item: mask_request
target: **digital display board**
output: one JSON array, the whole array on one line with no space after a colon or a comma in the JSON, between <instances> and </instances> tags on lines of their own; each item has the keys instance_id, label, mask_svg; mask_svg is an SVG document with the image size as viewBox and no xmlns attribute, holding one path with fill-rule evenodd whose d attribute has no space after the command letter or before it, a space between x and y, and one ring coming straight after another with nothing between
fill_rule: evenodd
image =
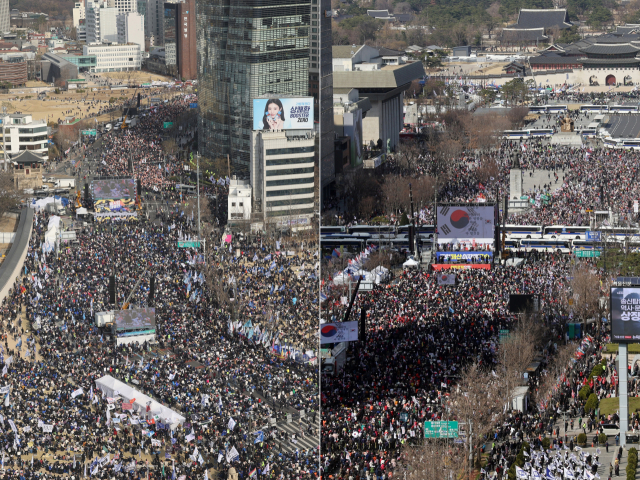
<instances>
[{"instance_id":1,"label":"digital display board","mask_svg":"<svg viewBox=\"0 0 640 480\"><path fill-rule=\"evenodd\" d=\"M640 338L640 287L612 287L610 300L611 304L611 342L624 343L637 342Z\"/></svg>"},{"instance_id":2,"label":"digital display board","mask_svg":"<svg viewBox=\"0 0 640 480\"><path fill-rule=\"evenodd\" d=\"M314 120L314 103L312 97L290 98L258 98L253 100L253 130L274 130L297 129L312 129Z\"/></svg>"},{"instance_id":3,"label":"digital display board","mask_svg":"<svg viewBox=\"0 0 640 480\"><path fill-rule=\"evenodd\" d=\"M475 242L480 243L493 243L494 239L495 208L494 205L486 205L480 206L472 205L458 206L446 205L437 207L437 221L438 243L460 243L464 242L471 243Z\"/></svg>"},{"instance_id":4,"label":"digital display board","mask_svg":"<svg viewBox=\"0 0 640 480\"><path fill-rule=\"evenodd\" d=\"M145 330L155 330L156 323L155 320L155 308L143 308L139 309L133 309L121 310L114 313L114 322L116 327L116 331Z\"/></svg>"},{"instance_id":5,"label":"digital display board","mask_svg":"<svg viewBox=\"0 0 640 480\"><path fill-rule=\"evenodd\" d=\"M136 184L134 178L128 178L125 179L95 180L91 182L91 189L92 197L94 200L100 200L135 199L136 197Z\"/></svg>"}]
</instances>

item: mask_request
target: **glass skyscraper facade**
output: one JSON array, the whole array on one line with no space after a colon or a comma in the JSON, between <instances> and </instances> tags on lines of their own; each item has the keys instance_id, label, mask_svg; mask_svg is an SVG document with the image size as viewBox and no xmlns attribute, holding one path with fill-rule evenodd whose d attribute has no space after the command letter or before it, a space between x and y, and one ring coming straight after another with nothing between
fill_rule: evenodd
<instances>
[{"instance_id":1,"label":"glass skyscraper facade","mask_svg":"<svg viewBox=\"0 0 640 480\"><path fill-rule=\"evenodd\" d=\"M310 12L310 0L198 0L197 7L198 100L200 111L198 127L199 150L202 155L213 159L230 157L232 174L249 179L252 121L252 98L267 96L307 96L309 92L309 37L311 29Z\"/></svg>"}]
</instances>

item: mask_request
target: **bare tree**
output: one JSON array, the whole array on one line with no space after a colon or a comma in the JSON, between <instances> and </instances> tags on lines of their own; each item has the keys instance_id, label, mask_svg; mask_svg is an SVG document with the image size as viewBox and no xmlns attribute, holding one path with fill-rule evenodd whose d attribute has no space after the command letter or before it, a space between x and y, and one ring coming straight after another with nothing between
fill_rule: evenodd
<instances>
[{"instance_id":1,"label":"bare tree","mask_svg":"<svg viewBox=\"0 0 640 480\"><path fill-rule=\"evenodd\" d=\"M407 472L406 480L425 480L459 478L464 471L466 453L463 445L454 444L453 442L439 439L425 439L423 445L418 447L413 447L406 443L403 453L402 459Z\"/></svg>"}]
</instances>

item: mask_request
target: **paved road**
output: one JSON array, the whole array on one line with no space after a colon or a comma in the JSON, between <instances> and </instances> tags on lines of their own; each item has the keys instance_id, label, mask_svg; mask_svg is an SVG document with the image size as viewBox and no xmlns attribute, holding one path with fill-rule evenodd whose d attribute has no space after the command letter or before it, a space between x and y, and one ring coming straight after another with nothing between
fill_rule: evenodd
<instances>
[{"instance_id":1,"label":"paved road","mask_svg":"<svg viewBox=\"0 0 640 480\"><path fill-rule=\"evenodd\" d=\"M312 450L318 448L319 444L319 437L320 421L319 416L316 416L316 422L312 426L313 432L309 434L307 429L311 422L311 418L302 419L302 428L306 435L302 436L299 422L294 420L291 424L284 421L279 422L275 425L279 431L286 433L287 438L281 442L279 448L276 445L276 451L280 451L288 453L294 453L298 450Z\"/></svg>"},{"instance_id":2,"label":"paved road","mask_svg":"<svg viewBox=\"0 0 640 480\"><path fill-rule=\"evenodd\" d=\"M640 115L611 115L609 118L609 125L608 130L613 138L640 138Z\"/></svg>"}]
</instances>

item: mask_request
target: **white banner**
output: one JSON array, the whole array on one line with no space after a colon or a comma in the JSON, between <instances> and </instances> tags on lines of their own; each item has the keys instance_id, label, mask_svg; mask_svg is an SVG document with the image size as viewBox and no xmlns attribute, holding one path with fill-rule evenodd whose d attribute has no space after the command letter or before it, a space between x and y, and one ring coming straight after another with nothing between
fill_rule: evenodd
<instances>
[{"instance_id":1,"label":"white banner","mask_svg":"<svg viewBox=\"0 0 640 480\"><path fill-rule=\"evenodd\" d=\"M74 398L84 393L82 388L80 388L76 390L72 393L72 398Z\"/></svg>"},{"instance_id":2,"label":"white banner","mask_svg":"<svg viewBox=\"0 0 640 480\"><path fill-rule=\"evenodd\" d=\"M190 434L186 436L185 437L185 441L188 442L189 442L195 439L195 435L194 434Z\"/></svg>"},{"instance_id":3,"label":"white banner","mask_svg":"<svg viewBox=\"0 0 640 480\"><path fill-rule=\"evenodd\" d=\"M49 424L42 424L42 429L44 433L49 433L53 432L54 426L55 425Z\"/></svg>"},{"instance_id":4,"label":"white banner","mask_svg":"<svg viewBox=\"0 0 640 480\"><path fill-rule=\"evenodd\" d=\"M446 205L437 207L437 221L438 243L452 243L465 242L492 243L494 236L494 228L495 210L494 206L452 206Z\"/></svg>"},{"instance_id":5,"label":"white banner","mask_svg":"<svg viewBox=\"0 0 640 480\"><path fill-rule=\"evenodd\" d=\"M358 321L350 321L348 322L325 323L320 325L320 334L321 344L346 342L351 341L358 341Z\"/></svg>"},{"instance_id":6,"label":"white banner","mask_svg":"<svg viewBox=\"0 0 640 480\"><path fill-rule=\"evenodd\" d=\"M235 420L232 418L231 417L228 423L228 428L229 430L233 430L236 424Z\"/></svg>"},{"instance_id":7,"label":"white banner","mask_svg":"<svg viewBox=\"0 0 640 480\"><path fill-rule=\"evenodd\" d=\"M239 458L239 454L235 448L236 447L232 447L230 451L226 454L226 459L228 463L230 463Z\"/></svg>"},{"instance_id":8,"label":"white banner","mask_svg":"<svg viewBox=\"0 0 640 480\"><path fill-rule=\"evenodd\" d=\"M0 388L0 394L5 394L9 393L10 389L10 386L5 386Z\"/></svg>"},{"instance_id":9,"label":"white banner","mask_svg":"<svg viewBox=\"0 0 640 480\"><path fill-rule=\"evenodd\" d=\"M10 418L8 421L12 430L16 435L17 433L17 429L14 423Z\"/></svg>"}]
</instances>

